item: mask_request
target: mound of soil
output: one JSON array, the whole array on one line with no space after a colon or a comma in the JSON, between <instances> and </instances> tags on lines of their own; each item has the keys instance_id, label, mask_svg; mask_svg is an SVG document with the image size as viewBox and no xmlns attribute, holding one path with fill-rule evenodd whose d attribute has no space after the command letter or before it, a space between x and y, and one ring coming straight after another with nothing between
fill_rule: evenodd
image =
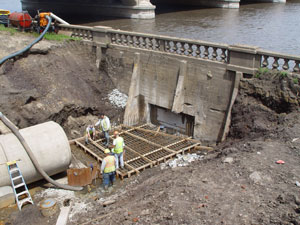
<instances>
[{"instance_id":1,"label":"mound of soil","mask_svg":"<svg viewBox=\"0 0 300 225\"><path fill-rule=\"evenodd\" d=\"M87 124L92 122L95 123L102 112L109 116L113 122L121 123L123 116L123 110L113 106L108 100L107 96L115 87L105 71L101 71L96 67L95 56L91 47L85 45L84 42L74 41L70 41L62 43L47 41L43 40L33 47L27 55L19 58L15 61L12 60L8 61L1 66L0 77L0 110L5 115L20 128L31 126L40 123L51 120L55 121L62 125L69 138L74 138L82 135ZM4 57L23 48L29 43L35 39L32 36L18 33L14 35L5 32L1 32L0 39L0 56Z\"/></svg>"}]
</instances>

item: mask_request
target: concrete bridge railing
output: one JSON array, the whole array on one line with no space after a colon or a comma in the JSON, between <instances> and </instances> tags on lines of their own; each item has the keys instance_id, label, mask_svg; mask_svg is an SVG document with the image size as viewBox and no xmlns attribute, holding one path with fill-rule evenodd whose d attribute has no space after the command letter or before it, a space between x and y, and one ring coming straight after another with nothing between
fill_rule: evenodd
<instances>
[{"instance_id":1,"label":"concrete bridge railing","mask_svg":"<svg viewBox=\"0 0 300 225\"><path fill-rule=\"evenodd\" d=\"M60 25L60 30L71 32L71 36L83 38L85 40L94 41L113 45L126 46L135 48L168 53L176 55L183 55L189 57L198 58L222 62L227 64L231 64L235 66L243 67L244 71L256 69L263 67L280 71L288 71L296 73L300 73L300 56L289 55L263 50L257 47L238 45L239 46L209 42L194 40L171 37L151 34L132 32L113 29L109 27L92 27L73 25ZM234 58L243 56L246 57L247 63L243 63L243 61L234 59ZM250 63L248 62L251 57Z\"/></svg>"}]
</instances>

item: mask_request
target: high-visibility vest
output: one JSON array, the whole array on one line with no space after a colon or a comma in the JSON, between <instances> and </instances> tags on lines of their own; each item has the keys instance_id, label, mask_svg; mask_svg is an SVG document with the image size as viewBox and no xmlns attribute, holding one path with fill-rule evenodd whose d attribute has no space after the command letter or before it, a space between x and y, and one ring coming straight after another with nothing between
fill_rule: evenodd
<instances>
[{"instance_id":1,"label":"high-visibility vest","mask_svg":"<svg viewBox=\"0 0 300 225\"><path fill-rule=\"evenodd\" d=\"M104 173L108 173L113 172L116 170L115 165L115 157L111 155L108 156L103 159L104 160L106 164L105 163Z\"/></svg>"},{"instance_id":2,"label":"high-visibility vest","mask_svg":"<svg viewBox=\"0 0 300 225\"><path fill-rule=\"evenodd\" d=\"M118 137L114 140L116 140L116 143L114 149L114 153L119 154L123 152L123 147L124 139L122 137Z\"/></svg>"},{"instance_id":3,"label":"high-visibility vest","mask_svg":"<svg viewBox=\"0 0 300 225\"><path fill-rule=\"evenodd\" d=\"M106 118L108 117L104 116L102 126L102 130L105 131L109 130L109 129Z\"/></svg>"},{"instance_id":4,"label":"high-visibility vest","mask_svg":"<svg viewBox=\"0 0 300 225\"><path fill-rule=\"evenodd\" d=\"M87 134L89 132L91 135L94 131L94 129L92 128L88 128L86 132Z\"/></svg>"}]
</instances>

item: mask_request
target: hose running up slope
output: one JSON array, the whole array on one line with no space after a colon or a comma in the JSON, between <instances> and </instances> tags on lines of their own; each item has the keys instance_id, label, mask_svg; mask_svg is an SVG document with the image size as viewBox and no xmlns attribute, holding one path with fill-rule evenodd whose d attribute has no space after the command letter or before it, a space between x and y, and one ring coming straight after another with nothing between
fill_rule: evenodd
<instances>
[{"instance_id":1,"label":"hose running up slope","mask_svg":"<svg viewBox=\"0 0 300 225\"><path fill-rule=\"evenodd\" d=\"M10 59L14 57L22 54L27 51L34 45L40 41L44 36L48 30L50 26L52 21L51 17L47 16L46 17L48 21L48 23L45 29L37 39L36 39L30 44L23 49L14 53L11 54L5 57L0 60L0 66L6 61L9 59Z\"/></svg>"}]
</instances>

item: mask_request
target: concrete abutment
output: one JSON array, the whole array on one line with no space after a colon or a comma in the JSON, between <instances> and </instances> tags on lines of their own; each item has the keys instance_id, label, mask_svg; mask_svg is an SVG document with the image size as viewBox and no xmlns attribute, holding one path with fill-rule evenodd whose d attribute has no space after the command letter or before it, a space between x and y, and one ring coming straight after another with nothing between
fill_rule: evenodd
<instances>
[{"instance_id":1,"label":"concrete abutment","mask_svg":"<svg viewBox=\"0 0 300 225\"><path fill-rule=\"evenodd\" d=\"M204 143L216 143L225 139L230 125L231 110L237 96L240 79L251 79L259 67L266 67L278 70L300 72L300 56L289 56L272 52L264 51L257 47L241 45L227 45L148 34L115 30L109 27L95 27L88 31L82 30L82 36L92 37L92 41L88 41L89 45L93 45L97 56L96 62L98 67L105 65L105 70L115 85L120 91L129 95L124 118L124 124L131 125L150 122L169 127L176 131L186 134L200 140ZM62 28L71 27L63 25Z\"/></svg>"}]
</instances>

